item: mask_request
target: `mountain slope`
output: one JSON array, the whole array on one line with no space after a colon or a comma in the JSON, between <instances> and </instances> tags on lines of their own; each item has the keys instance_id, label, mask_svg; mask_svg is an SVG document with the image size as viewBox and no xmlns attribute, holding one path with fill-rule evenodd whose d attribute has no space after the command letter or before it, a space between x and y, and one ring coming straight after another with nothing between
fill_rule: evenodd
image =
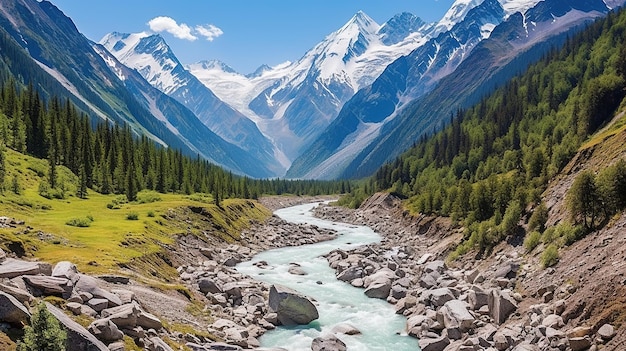
<instances>
[{"instance_id":1,"label":"mountain slope","mask_svg":"<svg viewBox=\"0 0 626 351\"><path fill-rule=\"evenodd\" d=\"M323 135L305 154L312 156L296 160L288 172L290 177L312 177L316 178L357 177L369 175L385 162L393 158L416 141L420 135L441 127L441 123L458 109L477 101L484 94L509 78L527 63L535 60L552 45L548 39L561 40L557 36L583 23L606 13L608 9L602 0L576 1L565 4L558 1L548 0L539 3L524 14L517 13L508 16L507 20L490 29L484 16L499 8L505 11L503 19L511 9L523 8L533 3L521 3L487 1L469 11L464 20L453 27L452 31L443 33L406 57L396 61L370 86L361 91L345 105L338 117ZM442 43L459 42L457 38L466 38L468 44L464 47L457 44L447 53L437 56L445 47ZM473 38L463 37L460 33L473 33ZM361 144L353 145L351 140L358 140ZM479 32L483 37L477 38Z\"/></svg>"},{"instance_id":2,"label":"mountain slope","mask_svg":"<svg viewBox=\"0 0 626 351\"><path fill-rule=\"evenodd\" d=\"M278 163L275 159L280 159L269 140L262 135L255 123L222 101L216 96L195 77L186 70L160 35L143 33L130 34L112 33L101 39L100 43L120 61L125 65L136 70L153 86L164 93L172 97L192 111L205 125L219 136L245 150L258 159L257 163L266 168L271 169L270 175L282 175L285 166Z\"/></svg>"},{"instance_id":3,"label":"mountain slope","mask_svg":"<svg viewBox=\"0 0 626 351\"><path fill-rule=\"evenodd\" d=\"M61 97L76 101L95 119L107 119L115 123L126 124L137 134L147 136L164 145L182 150L185 154L192 155L200 154L210 160L236 172L265 176L269 174L263 170L256 172L254 167L235 159L230 158L229 154L238 155L238 151L230 145L222 141L216 141L210 148L200 145L193 145L187 140L183 140L139 103L100 56L93 50L90 42L78 32L72 21L48 1L19 0L14 2L1 2L0 7L0 26L13 38L14 43L25 48L35 63L64 87L66 91L56 90L54 94L62 93ZM13 65L9 62L7 66L15 77L20 77L24 67ZM32 82L36 87L40 82Z\"/></svg>"},{"instance_id":4,"label":"mountain slope","mask_svg":"<svg viewBox=\"0 0 626 351\"><path fill-rule=\"evenodd\" d=\"M290 62L246 76L226 70L219 64L204 62L188 66L192 73L224 100L257 122L260 129L277 144L290 160L295 159L307 145L311 143L337 115L342 106L358 89L371 83L389 63L425 42L433 28L414 15L406 13L397 15L381 26L364 13L359 12L341 28L328 36L296 62Z\"/></svg>"},{"instance_id":5,"label":"mountain slope","mask_svg":"<svg viewBox=\"0 0 626 351\"><path fill-rule=\"evenodd\" d=\"M449 31L445 31L416 49L408 55L400 58L389 65L373 84L363 89L344 105L339 115L317 141L294 162L286 176L296 178L336 178L350 160L350 156L363 149L377 134L377 129L386 123L385 119L393 116L395 111L403 106L405 102L417 98L432 88L437 81L454 70L471 51L495 26L503 21L506 14L498 1L488 0L477 6L470 9L460 22L454 24ZM452 21L444 17L441 23L447 23ZM358 144L352 143L358 139Z\"/></svg>"}]
</instances>

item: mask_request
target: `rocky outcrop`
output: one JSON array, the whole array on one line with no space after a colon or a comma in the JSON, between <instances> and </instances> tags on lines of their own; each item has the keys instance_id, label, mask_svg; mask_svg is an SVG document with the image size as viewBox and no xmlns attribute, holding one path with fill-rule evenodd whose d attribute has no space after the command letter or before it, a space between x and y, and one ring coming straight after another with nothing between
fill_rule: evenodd
<instances>
[{"instance_id":1,"label":"rocky outcrop","mask_svg":"<svg viewBox=\"0 0 626 351\"><path fill-rule=\"evenodd\" d=\"M19 301L14 297L4 292L0 292L0 322L4 322L12 324L28 324L30 317L30 313L26 307Z\"/></svg>"},{"instance_id":2,"label":"rocky outcrop","mask_svg":"<svg viewBox=\"0 0 626 351\"><path fill-rule=\"evenodd\" d=\"M99 340L82 326L71 319L60 309L48 303L46 303L47 310L58 319L64 329L67 331L68 339L66 343L67 351L110 351L105 344Z\"/></svg>"},{"instance_id":3,"label":"rocky outcrop","mask_svg":"<svg viewBox=\"0 0 626 351\"><path fill-rule=\"evenodd\" d=\"M278 319L282 325L290 326L293 325L305 325L320 317L319 316L317 309L309 298L291 289L278 285L272 285L269 294L269 306L271 310L277 313Z\"/></svg>"}]
</instances>

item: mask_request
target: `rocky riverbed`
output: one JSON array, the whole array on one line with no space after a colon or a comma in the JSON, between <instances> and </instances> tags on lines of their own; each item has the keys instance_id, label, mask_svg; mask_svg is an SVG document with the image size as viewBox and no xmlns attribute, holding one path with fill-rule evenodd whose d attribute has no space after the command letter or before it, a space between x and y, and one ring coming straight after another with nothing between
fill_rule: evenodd
<instances>
[{"instance_id":1,"label":"rocky riverbed","mask_svg":"<svg viewBox=\"0 0 626 351\"><path fill-rule=\"evenodd\" d=\"M336 250L327 256L330 266L336 270L337 278L364 289L364 293L373 298L385 299L395 306L397 312L407 316L407 332L418 338L423 351L444 351L508 350L519 351L542 350L583 350L616 349L612 340L616 334L614 326L607 323L591 326L573 318L571 302L578 287L572 284L545 281L531 288L523 283L536 275L549 276L554 268L538 273L536 266L529 262L515 246L504 245L487 259L456 262L451 267L443 260L456 241L460 240L460 233L448 222L440 218L412 217L402 210L398 200L387 194L377 194L356 211L330 206L319 207L316 211L317 216L332 220L371 226L385 237L381 244L345 251Z\"/></svg>"}]
</instances>

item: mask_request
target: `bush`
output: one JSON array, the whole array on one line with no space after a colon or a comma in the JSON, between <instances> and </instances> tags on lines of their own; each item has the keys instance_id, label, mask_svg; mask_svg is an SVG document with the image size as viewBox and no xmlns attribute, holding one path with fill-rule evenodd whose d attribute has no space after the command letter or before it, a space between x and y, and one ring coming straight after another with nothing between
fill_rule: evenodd
<instances>
[{"instance_id":1,"label":"bush","mask_svg":"<svg viewBox=\"0 0 626 351\"><path fill-rule=\"evenodd\" d=\"M538 231L533 231L528 234L525 239L523 244L525 249L526 253L529 253L533 251L541 242L541 235Z\"/></svg>"},{"instance_id":2,"label":"bush","mask_svg":"<svg viewBox=\"0 0 626 351\"><path fill-rule=\"evenodd\" d=\"M135 212L131 212L127 214L126 219L129 220L138 220L139 217L137 213Z\"/></svg>"},{"instance_id":3,"label":"bush","mask_svg":"<svg viewBox=\"0 0 626 351\"><path fill-rule=\"evenodd\" d=\"M70 226L79 227L89 227L93 221L93 217L89 216L86 218L75 218L68 220L65 224Z\"/></svg>"},{"instance_id":4,"label":"bush","mask_svg":"<svg viewBox=\"0 0 626 351\"><path fill-rule=\"evenodd\" d=\"M150 217L155 217L155 215L154 211L148 211L147 216Z\"/></svg>"},{"instance_id":5,"label":"bush","mask_svg":"<svg viewBox=\"0 0 626 351\"><path fill-rule=\"evenodd\" d=\"M64 351L67 338L67 333L61 327L59 322L47 309L42 301L36 308L30 319L32 325L24 327L25 332L22 341L17 344L17 351L38 351L42 350L51 351Z\"/></svg>"},{"instance_id":6,"label":"bush","mask_svg":"<svg viewBox=\"0 0 626 351\"><path fill-rule=\"evenodd\" d=\"M543 202L535 208L530 218L528 225L528 229L532 231L535 230L542 232L545 230L545 225L547 221L548 217L548 210L545 204Z\"/></svg>"},{"instance_id":7,"label":"bush","mask_svg":"<svg viewBox=\"0 0 626 351\"><path fill-rule=\"evenodd\" d=\"M140 204L158 202L156 201L161 201L161 198L157 192L149 191L147 192L142 192L137 195L137 200Z\"/></svg>"},{"instance_id":8,"label":"bush","mask_svg":"<svg viewBox=\"0 0 626 351\"><path fill-rule=\"evenodd\" d=\"M544 268L547 268L555 265L559 261L559 257L558 248L555 244L550 244L543 253L541 257L541 262Z\"/></svg>"}]
</instances>

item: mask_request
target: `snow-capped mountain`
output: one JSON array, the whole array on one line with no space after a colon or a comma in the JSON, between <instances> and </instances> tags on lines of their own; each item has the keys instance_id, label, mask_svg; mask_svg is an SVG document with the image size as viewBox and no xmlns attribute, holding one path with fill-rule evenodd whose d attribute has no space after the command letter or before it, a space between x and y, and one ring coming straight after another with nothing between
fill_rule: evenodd
<instances>
[{"instance_id":1,"label":"snow-capped mountain","mask_svg":"<svg viewBox=\"0 0 626 351\"><path fill-rule=\"evenodd\" d=\"M223 65L209 62L200 62L186 67L220 98L255 121L261 130L292 160L300 155L302 148L310 144L337 115L343 104L361 88L369 84L395 59L410 52L428 40L433 26L408 13L399 14L381 26L363 12L358 12L341 28L328 36L296 62L289 62L270 68L264 67L247 76L222 69Z\"/></svg>"},{"instance_id":2,"label":"snow-capped mountain","mask_svg":"<svg viewBox=\"0 0 626 351\"><path fill-rule=\"evenodd\" d=\"M255 123L217 97L181 64L161 35L146 33L125 34L113 32L100 39L100 43L123 64L138 71L151 85L180 102L193 112L205 125L219 136L249 152L260 161L263 166L271 169L274 175L283 175L286 165L276 160L281 159L280 154L266 137L260 132ZM222 70L230 70L225 65Z\"/></svg>"},{"instance_id":3,"label":"snow-capped mountain","mask_svg":"<svg viewBox=\"0 0 626 351\"><path fill-rule=\"evenodd\" d=\"M422 134L433 130L457 108L464 106L456 103L455 98L470 103L466 96L477 98L472 92L484 88L480 85L489 81L491 90L496 82L487 80L518 55L528 50L536 44L607 12L607 6L600 0L579 0L564 2L556 0L536 1L506 1L486 0L473 7L448 31L442 32L406 56L400 58L388 66L373 84L360 90L343 108L339 115L319 138L292 165L286 177L301 178L329 178L364 176L408 147ZM457 2L435 29L457 17L456 15L476 3L468 0ZM513 36L500 38L496 41L486 41L498 28L514 25L518 29ZM456 81L430 95L430 91L439 85L441 80L454 72ZM474 54L473 50L484 41L499 50L483 50ZM427 101L419 98L426 95L433 97ZM523 10L525 15L519 14L516 10ZM463 64L462 73L456 73ZM441 104L453 106L450 110ZM463 65L470 58L471 64Z\"/></svg>"}]
</instances>

